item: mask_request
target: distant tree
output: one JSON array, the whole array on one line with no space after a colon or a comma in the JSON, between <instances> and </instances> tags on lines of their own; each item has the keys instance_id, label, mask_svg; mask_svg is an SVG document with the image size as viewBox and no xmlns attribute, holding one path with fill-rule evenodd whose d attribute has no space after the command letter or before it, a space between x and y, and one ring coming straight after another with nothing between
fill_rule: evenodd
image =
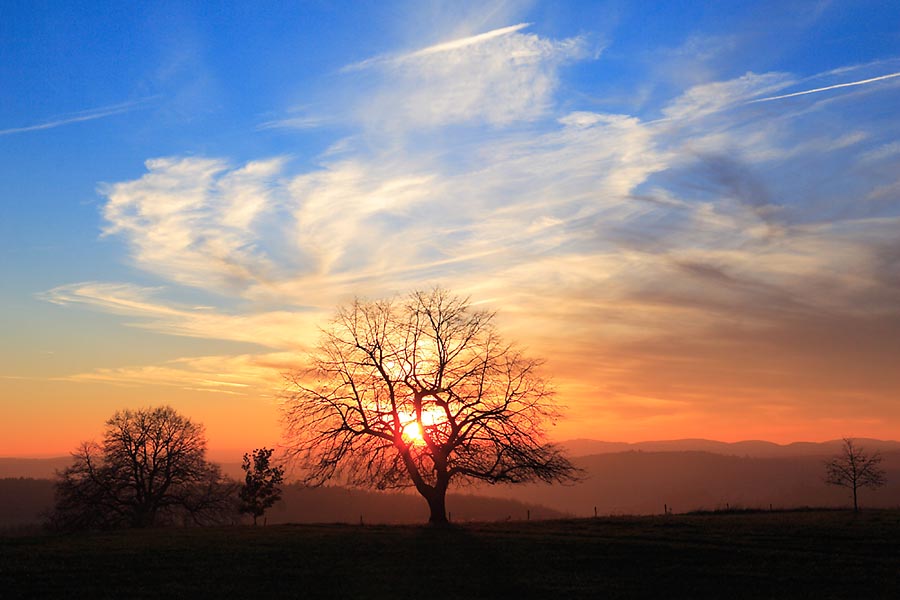
<instances>
[{"instance_id":1,"label":"distant tree","mask_svg":"<svg viewBox=\"0 0 900 600\"><path fill-rule=\"evenodd\" d=\"M280 485L284 478L284 468L280 466L271 466L271 459L274 449L260 448L244 454L242 468L246 473L245 482L239 493L241 503L239 512L253 516L253 524L257 525L257 519L264 515L265 511L281 498L282 491Z\"/></svg>"},{"instance_id":2,"label":"distant tree","mask_svg":"<svg viewBox=\"0 0 900 600\"><path fill-rule=\"evenodd\" d=\"M178 523L206 524L220 521L235 513L235 484L224 479L218 467L205 460L206 443L202 426L179 414L169 406L116 412L107 422L103 443L85 442L73 453L74 463L56 475L56 506L50 518L57 527L69 529L128 527L145 527Z\"/></svg>"},{"instance_id":3,"label":"distant tree","mask_svg":"<svg viewBox=\"0 0 900 600\"><path fill-rule=\"evenodd\" d=\"M543 426L557 415L549 385L539 374L539 361L527 357L502 339L493 325L494 312L473 309L467 300L439 288L412 293L405 302L358 300L339 310L311 358L312 368L292 375L293 393L283 406L289 452L305 473L305 482L316 486L337 475L349 484L380 489L414 487L428 503L431 523L447 523L446 494L451 482L519 483L533 481L562 482L575 480L576 470L554 445L544 442Z\"/></svg>"},{"instance_id":4,"label":"distant tree","mask_svg":"<svg viewBox=\"0 0 900 600\"><path fill-rule=\"evenodd\" d=\"M882 462L882 458L878 452L868 453L864 452L862 448L856 445L852 438L844 438L841 453L826 463L826 483L847 488L852 491L854 512L858 512L858 490L862 488L875 489L882 486L886 483L886 472L878 466Z\"/></svg>"}]
</instances>

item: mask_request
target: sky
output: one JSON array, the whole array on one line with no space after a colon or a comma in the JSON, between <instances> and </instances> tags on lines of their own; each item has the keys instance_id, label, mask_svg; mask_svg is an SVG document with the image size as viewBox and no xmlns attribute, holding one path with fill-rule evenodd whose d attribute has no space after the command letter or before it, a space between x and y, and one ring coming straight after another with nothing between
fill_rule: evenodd
<instances>
[{"instance_id":1,"label":"sky","mask_svg":"<svg viewBox=\"0 0 900 600\"><path fill-rule=\"evenodd\" d=\"M504 336L544 360L565 415L548 430L551 439L589 438L618 441L689 438L822 441L848 435L896 440L900 418L900 4L891 1L657 2L598 1L130 3L12 2L0 9L0 456L58 456L101 434L103 422L118 409L167 404L205 425L212 457L280 444L279 408L286 374L300 365L335 308L355 298L386 298L440 285L495 311Z\"/></svg>"}]
</instances>

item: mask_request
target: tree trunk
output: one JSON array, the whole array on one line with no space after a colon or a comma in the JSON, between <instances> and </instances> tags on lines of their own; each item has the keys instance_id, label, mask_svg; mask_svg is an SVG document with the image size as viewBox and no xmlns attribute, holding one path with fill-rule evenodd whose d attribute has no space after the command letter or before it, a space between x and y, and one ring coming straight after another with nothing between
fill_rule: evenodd
<instances>
[{"instance_id":1,"label":"tree trunk","mask_svg":"<svg viewBox=\"0 0 900 600\"><path fill-rule=\"evenodd\" d=\"M427 484L419 473L416 465L411 456L407 447L401 444L400 451L405 464L416 489L428 504L430 512L429 525L448 525L446 510L446 493L449 486L450 477L447 471L445 458L441 457L435 457L434 469L436 473L436 480L434 486Z\"/></svg>"},{"instance_id":2,"label":"tree trunk","mask_svg":"<svg viewBox=\"0 0 900 600\"><path fill-rule=\"evenodd\" d=\"M147 528L153 526L155 523L155 511L142 507L138 507L135 511L132 519L133 527L138 528Z\"/></svg>"},{"instance_id":3,"label":"tree trunk","mask_svg":"<svg viewBox=\"0 0 900 600\"><path fill-rule=\"evenodd\" d=\"M429 524L436 525L444 525L448 523L446 512L446 488L436 487L426 498L430 511Z\"/></svg>"},{"instance_id":4,"label":"tree trunk","mask_svg":"<svg viewBox=\"0 0 900 600\"><path fill-rule=\"evenodd\" d=\"M857 488L857 487L858 486L854 485L852 487L853 493L854 513L858 512Z\"/></svg>"}]
</instances>

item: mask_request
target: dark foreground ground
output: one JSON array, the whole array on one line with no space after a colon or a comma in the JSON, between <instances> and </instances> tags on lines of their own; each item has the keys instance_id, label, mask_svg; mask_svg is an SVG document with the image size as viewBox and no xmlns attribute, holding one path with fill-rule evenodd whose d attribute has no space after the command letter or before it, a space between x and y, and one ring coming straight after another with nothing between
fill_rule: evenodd
<instances>
[{"instance_id":1,"label":"dark foreground ground","mask_svg":"<svg viewBox=\"0 0 900 600\"><path fill-rule=\"evenodd\" d=\"M634 598L900 598L900 511L870 511L857 516L844 511L800 511L469 524L446 529L405 526L312 525L133 531L71 535L24 535L0 537L0 598L309 598Z\"/></svg>"}]
</instances>

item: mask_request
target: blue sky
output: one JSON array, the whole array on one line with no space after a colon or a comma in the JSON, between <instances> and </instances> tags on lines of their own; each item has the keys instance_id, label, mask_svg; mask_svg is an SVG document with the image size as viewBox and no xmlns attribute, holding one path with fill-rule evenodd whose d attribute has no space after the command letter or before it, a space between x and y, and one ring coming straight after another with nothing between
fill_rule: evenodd
<instances>
[{"instance_id":1,"label":"blue sky","mask_svg":"<svg viewBox=\"0 0 900 600\"><path fill-rule=\"evenodd\" d=\"M559 424L557 435L633 440L657 437L821 439L847 434L888 437L900 425L895 368L900 330L900 5L893 2L371 2L90 4L14 2L0 8L0 241L2 288L0 392L13 418L4 419L0 454L56 452L32 434L51 413L63 452L119 407L169 401L207 423L214 446L275 443L280 373L299 363L328 313L353 296L383 297L438 283L499 309L506 332L546 358L572 418Z\"/></svg>"}]
</instances>

